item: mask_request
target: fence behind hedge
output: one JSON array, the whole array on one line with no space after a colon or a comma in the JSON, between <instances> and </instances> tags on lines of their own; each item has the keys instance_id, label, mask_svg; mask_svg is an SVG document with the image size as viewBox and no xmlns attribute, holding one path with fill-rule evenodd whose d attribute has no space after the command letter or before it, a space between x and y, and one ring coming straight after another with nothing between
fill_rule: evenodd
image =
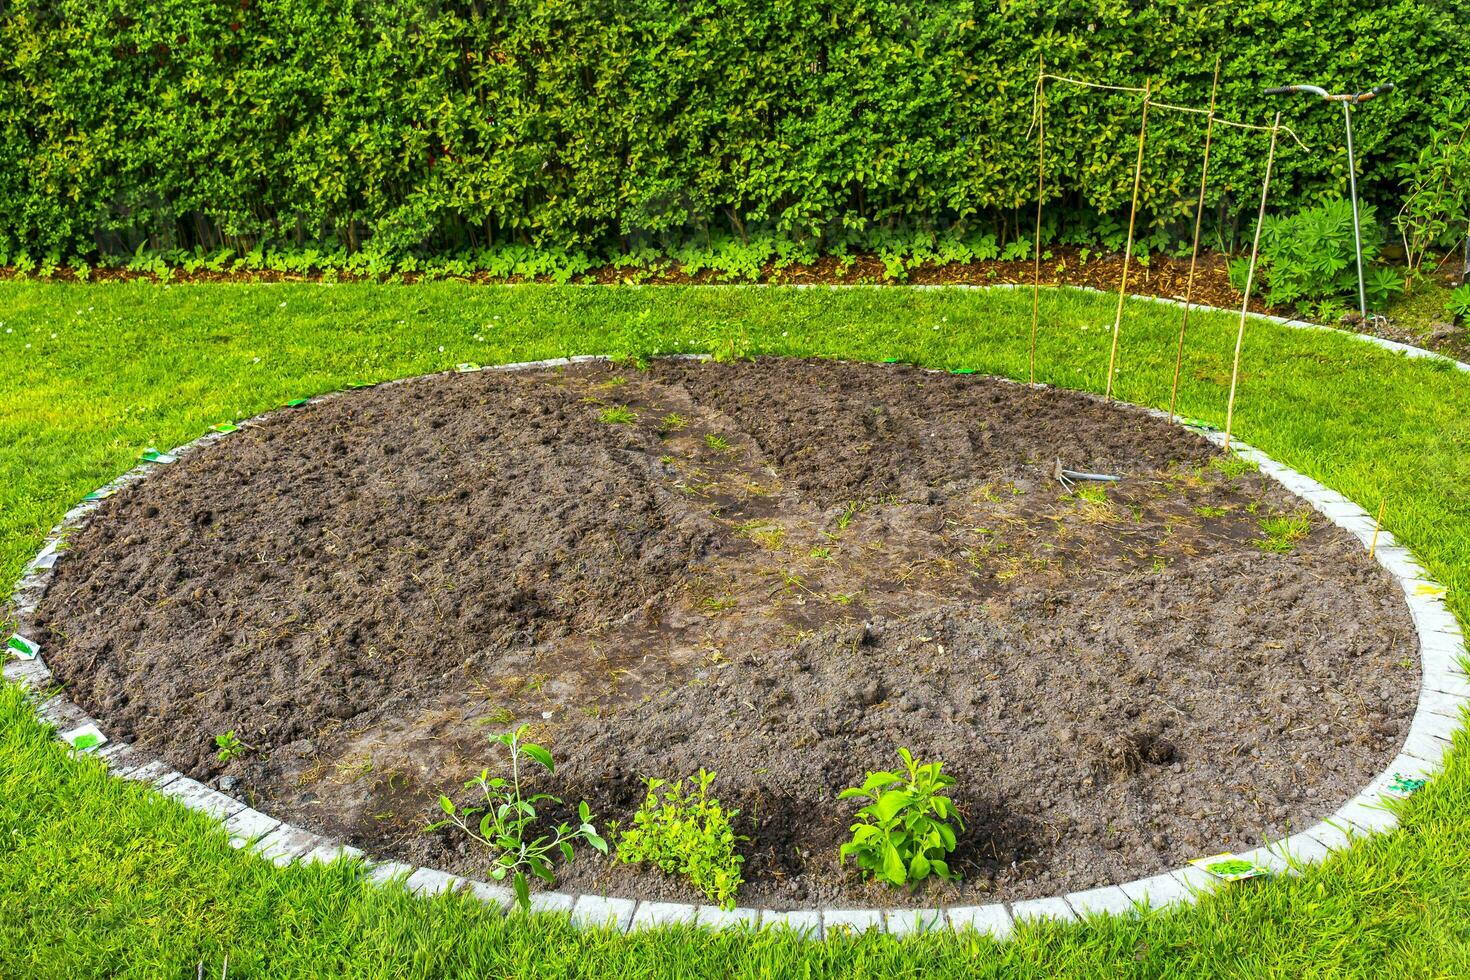
<instances>
[{"instance_id":1,"label":"fence behind hedge","mask_svg":"<svg viewBox=\"0 0 1470 980\"><path fill-rule=\"evenodd\" d=\"M1217 0L1087 4L1056 0L983 4L789 0L520 0L426 3L337 0L65 0L0 4L0 250L87 256L137 247L334 245L389 253L440 252L513 242L593 250L626 249L762 230L812 250L895 229L979 229L1014 235L1036 190L1035 145L1028 133L1038 53L1059 73L1138 84L1153 78L1167 102L1205 105L1216 54L1224 59L1221 114L1265 123L1274 107L1258 94L1264 85L1308 80L1339 89L1395 80L1399 91L1359 112L1355 134L1368 198L1393 204L1399 173L1450 93L1470 89L1470 19L1458 0L1388 0L1375 8L1333 0ZM1047 97L1049 215L1110 214L1127 205L1138 100L1056 88ZM1287 121L1312 149L1283 151L1274 202L1279 208L1340 193L1346 182L1340 111L1301 99L1285 103ZM1179 228L1193 201L1203 120L1177 115L1151 121L1142 199L1150 229ZM1217 135L1209 213L1226 240L1248 210L1264 158L1262 134L1223 132Z\"/></svg>"}]
</instances>

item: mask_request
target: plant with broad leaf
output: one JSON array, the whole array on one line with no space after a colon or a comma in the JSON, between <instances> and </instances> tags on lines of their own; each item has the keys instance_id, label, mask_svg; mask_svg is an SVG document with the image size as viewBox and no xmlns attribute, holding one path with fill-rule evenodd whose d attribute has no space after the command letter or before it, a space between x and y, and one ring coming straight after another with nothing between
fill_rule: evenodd
<instances>
[{"instance_id":1,"label":"plant with broad leaf","mask_svg":"<svg viewBox=\"0 0 1470 980\"><path fill-rule=\"evenodd\" d=\"M701 768L687 791L683 778L670 785L663 779L647 778L647 794L642 806L633 817L632 825L617 837L617 857L627 863L649 863L669 874L682 876L723 909L733 908L737 891L742 884L741 867L745 858L735 853L737 843L748 839L735 833L732 822L740 811L727 809L708 792L716 774ZM661 801L657 791L666 786Z\"/></svg>"},{"instance_id":2,"label":"plant with broad leaf","mask_svg":"<svg viewBox=\"0 0 1470 980\"><path fill-rule=\"evenodd\" d=\"M852 839L840 847L840 862L852 858L865 875L895 885L916 884L932 874L950 881L960 876L949 868L947 857L956 847L956 831L965 827L952 800L939 792L955 783L952 777L942 774L942 762L919 764L905 747L898 750L906 771L902 773L882 771L868 773L862 786L842 790L839 799L867 799L871 801L857 812L857 822L851 826Z\"/></svg>"},{"instance_id":3,"label":"plant with broad leaf","mask_svg":"<svg viewBox=\"0 0 1470 980\"><path fill-rule=\"evenodd\" d=\"M553 857L559 852L567 863L574 859L573 843L581 840L606 855L609 848L592 823L589 805L583 800L578 806L578 827L563 821L552 833L534 836L539 807L545 804L562 805L564 801L548 793L525 794L522 784L522 759L529 759L554 773L554 759L546 748L524 740L529 727L524 724L514 731L490 737L492 742L508 748L511 764L511 778L492 777L488 769L464 784L466 789L476 789L484 795L484 804L457 808L447 796L440 796L439 805L447 817L426 827L431 832L452 824L497 855L488 873L497 882L511 876L518 906L529 909L528 871L549 885L554 885Z\"/></svg>"}]
</instances>

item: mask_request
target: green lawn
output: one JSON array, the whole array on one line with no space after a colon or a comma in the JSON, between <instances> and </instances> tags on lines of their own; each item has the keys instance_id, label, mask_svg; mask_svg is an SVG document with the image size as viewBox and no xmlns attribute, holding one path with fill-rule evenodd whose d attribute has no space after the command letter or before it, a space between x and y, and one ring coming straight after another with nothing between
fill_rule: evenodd
<instances>
[{"instance_id":1,"label":"green lawn","mask_svg":"<svg viewBox=\"0 0 1470 980\"><path fill-rule=\"evenodd\" d=\"M574 931L557 919L502 918L464 899L419 900L360 885L349 867L280 870L231 850L207 819L106 775L98 762L72 759L33 720L17 691L0 690L0 977L190 976L201 959L216 977L228 955L231 976L951 976L1461 976L1470 974L1470 768L1458 750L1445 773L1405 805L1401 830L1365 843L1298 878L1234 887L1181 914L1024 929L1006 945L970 937L870 938L814 944L778 935L706 934L679 928L629 937ZM85 493L130 467L142 448L183 443L209 426L348 383L442 370L464 360L486 364L580 353L634 354L683 350L901 360L1024 377L1030 292L886 289L500 287L336 285L0 285L0 595L5 593L48 529ZM1408 361L1346 337L1251 323L1236 425L1240 437L1374 510L1387 497L1386 523L1446 585L1462 622L1470 613L1470 376L1433 363ZM1101 390L1114 302L1105 296L1049 291L1043 295L1037 378L1063 386ZM1178 310L1140 302L1127 309L1116 396L1166 407ZM1221 423L1235 326L1232 316L1194 316L1180 410Z\"/></svg>"}]
</instances>

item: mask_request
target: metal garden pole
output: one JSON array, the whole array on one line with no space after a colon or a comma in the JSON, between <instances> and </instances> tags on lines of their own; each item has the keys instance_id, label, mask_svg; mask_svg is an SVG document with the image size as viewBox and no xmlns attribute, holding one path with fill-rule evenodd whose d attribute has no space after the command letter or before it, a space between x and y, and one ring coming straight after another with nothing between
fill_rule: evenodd
<instances>
[{"instance_id":1,"label":"metal garden pole","mask_svg":"<svg viewBox=\"0 0 1470 980\"><path fill-rule=\"evenodd\" d=\"M1362 323L1367 325L1366 297L1356 180L1354 151L1352 137L1352 107L1392 91L1394 83L1384 83L1366 92L1338 94L1331 94L1321 87L1303 84L1292 85L1265 89L1265 95L1275 95L1304 93L1318 96L1324 101L1337 101L1343 104L1349 169L1350 193L1354 231L1360 312Z\"/></svg>"}]
</instances>

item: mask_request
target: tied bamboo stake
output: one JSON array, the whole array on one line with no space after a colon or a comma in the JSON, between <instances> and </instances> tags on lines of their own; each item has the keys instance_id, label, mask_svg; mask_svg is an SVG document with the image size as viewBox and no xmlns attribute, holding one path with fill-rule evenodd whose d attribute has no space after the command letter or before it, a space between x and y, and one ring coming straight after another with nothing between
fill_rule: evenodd
<instances>
[{"instance_id":1,"label":"tied bamboo stake","mask_svg":"<svg viewBox=\"0 0 1470 980\"><path fill-rule=\"evenodd\" d=\"M1029 379L1031 384L1036 384L1035 357L1039 312L1039 299L1042 209L1044 180L1044 56L1039 55L1037 91L1038 147L1038 182L1034 253L1033 305L1029 352Z\"/></svg>"},{"instance_id":2,"label":"tied bamboo stake","mask_svg":"<svg viewBox=\"0 0 1470 980\"><path fill-rule=\"evenodd\" d=\"M1212 133L1214 125L1221 62L1217 56L1207 122L1201 179L1198 198L1191 261L1188 274L1184 307L1178 339L1169 413L1171 422L1176 418L1177 400L1186 330L1191 308L1193 287L1195 280L1209 167Z\"/></svg>"},{"instance_id":3,"label":"tied bamboo stake","mask_svg":"<svg viewBox=\"0 0 1470 980\"><path fill-rule=\"evenodd\" d=\"M1273 164L1281 113L1277 111L1273 122L1263 187L1242 305L1234 354L1223 448L1229 451L1239 375L1241 355L1249 302L1258 258L1259 247Z\"/></svg>"},{"instance_id":4,"label":"tied bamboo stake","mask_svg":"<svg viewBox=\"0 0 1470 980\"><path fill-rule=\"evenodd\" d=\"M1386 496L1381 501L1370 546L1369 558L1373 559L1376 553L1376 546L1378 541L1386 506Z\"/></svg>"},{"instance_id":5,"label":"tied bamboo stake","mask_svg":"<svg viewBox=\"0 0 1470 980\"><path fill-rule=\"evenodd\" d=\"M1113 330L1105 395L1105 401L1110 401L1123 311L1127 293L1128 268L1131 261L1136 216L1141 180L1141 169L1144 151L1146 128L1151 95L1151 80L1145 83L1143 94L1142 118L1140 126L1127 240L1117 308Z\"/></svg>"}]
</instances>

